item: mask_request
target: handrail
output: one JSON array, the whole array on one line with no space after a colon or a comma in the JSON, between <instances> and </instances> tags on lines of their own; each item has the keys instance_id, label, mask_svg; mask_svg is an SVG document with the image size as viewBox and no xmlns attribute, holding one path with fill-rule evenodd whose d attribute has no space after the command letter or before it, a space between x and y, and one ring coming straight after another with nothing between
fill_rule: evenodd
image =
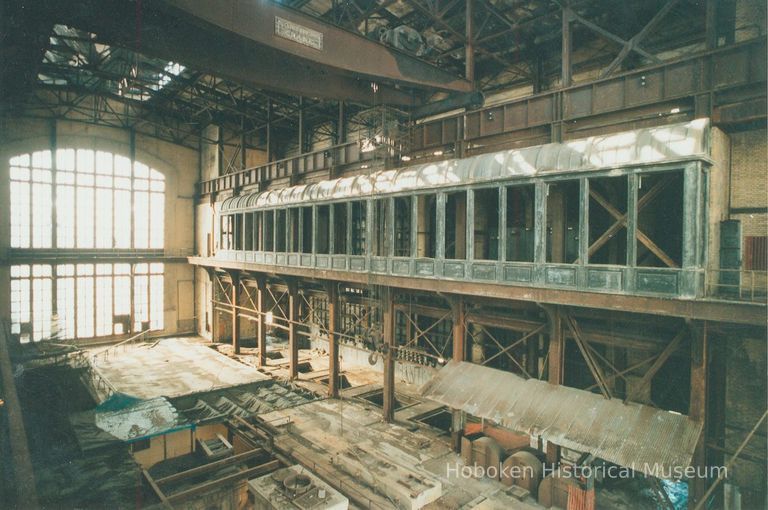
<instances>
[{"instance_id":1,"label":"handrail","mask_svg":"<svg viewBox=\"0 0 768 510\"><path fill-rule=\"evenodd\" d=\"M109 354L113 351L117 350L118 348L123 347L123 351L125 351L125 346L128 344L132 344L137 342L141 337L141 341L145 341L147 334L153 331L160 331L158 330L143 330L135 335L122 341L115 344L109 346L104 349L93 354L91 357L94 362L96 361L98 357L102 357L103 359L107 359Z\"/></svg>"},{"instance_id":2,"label":"handrail","mask_svg":"<svg viewBox=\"0 0 768 510\"><path fill-rule=\"evenodd\" d=\"M768 303L768 271L737 269L708 269L706 273L706 297L719 299Z\"/></svg>"}]
</instances>

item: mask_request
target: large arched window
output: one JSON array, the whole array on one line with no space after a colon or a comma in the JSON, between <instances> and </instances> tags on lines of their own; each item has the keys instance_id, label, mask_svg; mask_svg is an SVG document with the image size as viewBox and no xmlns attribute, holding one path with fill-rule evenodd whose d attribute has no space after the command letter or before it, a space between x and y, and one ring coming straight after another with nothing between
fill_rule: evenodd
<instances>
[{"instance_id":1,"label":"large arched window","mask_svg":"<svg viewBox=\"0 0 768 510\"><path fill-rule=\"evenodd\" d=\"M165 183L163 174L142 163L108 152L85 149L58 149L54 159L50 150L18 155L10 159L11 199L11 248L70 249L162 249L164 240L164 199Z\"/></svg>"},{"instance_id":2,"label":"large arched window","mask_svg":"<svg viewBox=\"0 0 768 510\"><path fill-rule=\"evenodd\" d=\"M69 252L68 259L75 250L120 250L121 254L135 250L162 249L164 244L164 176L153 168L120 155L87 149L59 149L54 154L48 150L19 155L10 159L11 198L10 202L11 248L20 250L34 262L38 250L49 256L51 250ZM76 255L77 263L52 263L44 261L11 265L11 331L21 342L36 341L53 338L64 339L102 337L163 328L164 264L144 262L140 259L127 263L103 263Z\"/></svg>"}]
</instances>

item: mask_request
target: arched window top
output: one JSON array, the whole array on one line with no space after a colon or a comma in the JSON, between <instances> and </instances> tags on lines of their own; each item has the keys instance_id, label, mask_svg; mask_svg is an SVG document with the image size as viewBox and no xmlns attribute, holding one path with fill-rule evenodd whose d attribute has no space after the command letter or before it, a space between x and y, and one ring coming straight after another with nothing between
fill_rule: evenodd
<instances>
[{"instance_id":1,"label":"arched window top","mask_svg":"<svg viewBox=\"0 0 768 510\"><path fill-rule=\"evenodd\" d=\"M112 152L88 148L60 148L55 151L43 150L21 154L10 158L11 205L11 248L80 249L162 249L164 245L164 210L165 178L162 173L146 164Z\"/></svg>"},{"instance_id":2,"label":"arched window top","mask_svg":"<svg viewBox=\"0 0 768 510\"><path fill-rule=\"evenodd\" d=\"M164 181L165 177L161 172L139 161L135 161L131 165L131 159L125 156L106 151L87 149L64 148L56 150L55 162L51 150L45 150L22 154L10 158L10 168L32 168L36 169L118 176L123 177Z\"/></svg>"}]
</instances>

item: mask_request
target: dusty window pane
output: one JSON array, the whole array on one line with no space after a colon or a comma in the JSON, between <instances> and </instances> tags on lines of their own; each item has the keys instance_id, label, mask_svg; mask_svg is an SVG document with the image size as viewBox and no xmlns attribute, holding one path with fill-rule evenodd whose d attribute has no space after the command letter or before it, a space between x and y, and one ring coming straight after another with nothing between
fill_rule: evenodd
<instances>
[{"instance_id":1,"label":"dusty window pane","mask_svg":"<svg viewBox=\"0 0 768 510\"><path fill-rule=\"evenodd\" d=\"M657 267L681 267L682 261L683 217L683 173L679 171L643 175L639 177L637 225L638 237L636 244L638 266Z\"/></svg>"},{"instance_id":2,"label":"dusty window pane","mask_svg":"<svg viewBox=\"0 0 768 510\"><path fill-rule=\"evenodd\" d=\"M480 260L498 260L499 207L499 190L496 188L477 190L474 191L474 258Z\"/></svg>"},{"instance_id":3,"label":"dusty window pane","mask_svg":"<svg viewBox=\"0 0 768 510\"><path fill-rule=\"evenodd\" d=\"M274 250L274 211L265 211L262 216L263 222L263 229L264 251L270 251L270 252Z\"/></svg>"},{"instance_id":4,"label":"dusty window pane","mask_svg":"<svg viewBox=\"0 0 768 510\"><path fill-rule=\"evenodd\" d=\"M446 196L445 217L445 259L466 259L466 253L467 212L466 203L466 192L461 192L451 193Z\"/></svg>"},{"instance_id":5,"label":"dusty window pane","mask_svg":"<svg viewBox=\"0 0 768 510\"><path fill-rule=\"evenodd\" d=\"M533 185L507 187L506 222L506 261L533 262L534 254L535 191Z\"/></svg>"},{"instance_id":6,"label":"dusty window pane","mask_svg":"<svg viewBox=\"0 0 768 510\"><path fill-rule=\"evenodd\" d=\"M317 238L316 243L317 253L322 254L329 254L330 234L331 236L330 227L330 206L326 205L322 205L317 207Z\"/></svg>"},{"instance_id":7,"label":"dusty window pane","mask_svg":"<svg viewBox=\"0 0 768 510\"><path fill-rule=\"evenodd\" d=\"M312 253L313 235L313 207L301 207L302 221L302 240L301 249L302 253Z\"/></svg>"},{"instance_id":8,"label":"dusty window pane","mask_svg":"<svg viewBox=\"0 0 768 510\"><path fill-rule=\"evenodd\" d=\"M410 256L411 244L411 220L412 216L411 197L399 197L395 199L395 207L394 211L395 215L394 245L394 255L400 257L406 257Z\"/></svg>"},{"instance_id":9,"label":"dusty window pane","mask_svg":"<svg viewBox=\"0 0 768 510\"><path fill-rule=\"evenodd\" d=\"M423 258L434 258L436 253L436 195L421 195L417 197L417 224L418 228L417 235L417 256Z\"/></svg>"},{"instance_id":10,"label":"dusty window pane","mask_svg":"<svg viewBox=\"0 0 768 510\"><path fill-rule=\"evenodd\" d=\"M339 203L337 204L333 204L334 212L334 221L333 225L334 239L334 254L347 254L347 248L346 244L348 227L347 216L347 203Z\"/></svg>"},{"instance_id":11,"label":"dusty window pane","mask_svg":"<svg viewBox=\"0 0 768 510\"><path fill-rule=\"evenodd\" d=\"M374 211L373 228L373 255L378 256L389 256L389 233L390 227L389 200L385 199L380 199L373 202Z\"/></svg>"},{"instance_id":12,"label":"dusty window pane","mask_svg":"<svg viewBox=\"0 0 768 510\"><path fill-rule=\"evenodd\" d=\"M627 235L626 224L627 202L627 176L620 177L588 179L590 197L588 219L589 240L588 257L588 263L595 264L626 265L626 248Z\"/></svg>"},{"instance_id":13,"label":"dusty window pane","mask_svg":"<svg viewBox=\"0 0 768 510\"><path fill-rule=\"evenodd\" d=\"M579 192L580 186L579 181L567 181L565 182L548 184L547 205L547 262L558 263L574 263L578 257L579 209Z\"/></svg>"},{"instance_id":14,"label":"dusty window pane","mask_svg":"<svg viewBox=\"0 0 768 510\"><path fill-rule=\"evenodd\" d=\"M366 231L367 227L366 214L367 207L365 202L358 201L351 203L352 211L352 220L351 227L352 231L351 244L351 255L362 255L366 253Z\"/></svg>"}]
</instances>

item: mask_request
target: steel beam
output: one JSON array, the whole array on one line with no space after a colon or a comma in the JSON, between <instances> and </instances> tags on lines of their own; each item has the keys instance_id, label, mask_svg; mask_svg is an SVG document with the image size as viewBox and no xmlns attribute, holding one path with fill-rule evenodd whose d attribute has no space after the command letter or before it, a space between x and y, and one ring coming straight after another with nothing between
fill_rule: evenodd
<instances>
[{"instance_id":1,"label":"steel beam","mask_svg":"<svg viewBox=\"0 0 768 510\"><path fill-rule=\"evenodd\" d=\"M331 280L366 285L386 285L403 289L458 294L469 296L536 303L562 305L584 308L592 308L705 320L736 324L749 324L765 327L766 305L755 303L697 300L612 293L606 293L538 287L530 287L487 282L457 281L428 278L381 275L373 273L284 266L278 267L270 265L232 261L202 257L187 257L191 264L205 267L242 269L269 274L279 274L319 280Z\"/></svg>"},{"instance_id":2,"label":"steel beam","mask_svg":"<svg viewBox=\"0 0 768 510\"><path fill-rule=\"evenodd\" d=\"M457 92L471 91L471 84L436 67L397 50L331 25L316 18L282 6L275 2L253 2L241 0L223 0L214 4L192 0L164 0L164 4L174 13L191 16L195 22L206 27L212 26L253 43L274 49L286 55L324 66L328 69L365 76L373 80L389 80L410 86ZM285 24L294 37L287 37L277 32L277 23ZM313 77L315 83L321 81Z\"/></svg>"}]
</instances>

